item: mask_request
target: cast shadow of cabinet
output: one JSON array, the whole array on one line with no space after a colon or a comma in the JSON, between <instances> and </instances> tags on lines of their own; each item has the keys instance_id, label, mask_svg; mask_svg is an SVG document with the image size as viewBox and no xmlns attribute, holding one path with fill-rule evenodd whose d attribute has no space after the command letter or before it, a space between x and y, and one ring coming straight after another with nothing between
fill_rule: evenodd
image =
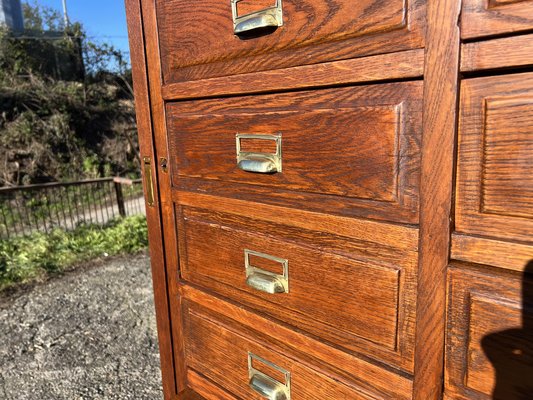
<instances>
[{"instance_id":1,"label":"cast shadow of cabinet","mask_svg":"<svg viewBox=\"0 0 533 400\"><path fill-rule=\"evenodd\" d=\"M525 267L522 282L522 323L521 328L504 330L486 335L482 340L482 346L483 350L493 366L496 372L494 389L492 395L494 400L533 400L533 259Z\"/></svg>"}]
</instances>

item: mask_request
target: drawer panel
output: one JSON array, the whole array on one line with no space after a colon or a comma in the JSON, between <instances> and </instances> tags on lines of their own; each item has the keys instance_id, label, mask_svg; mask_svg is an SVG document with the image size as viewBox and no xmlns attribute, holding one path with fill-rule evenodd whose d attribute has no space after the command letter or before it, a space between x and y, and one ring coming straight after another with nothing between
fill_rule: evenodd
<instances>
[{"instance_id":1,"label":"drawer panel","mask_svg":"<svg viewBox=\"0 0 533 400\"><path fill-rule=\"evenodd\" d=\"M456 229L460 232L531 242L533 235L533 73L475 79L464 81L462 85L458 152L457 202L456 211Z\"/></svg>"},{"instance_id":2,"label":"drawer panel","mask_svg":"<svg viewBox=\"0 0 533 400\"><path fill-rule=\"evenodd\" d=\"M533 28L533 0L464 0L462 5L461 24L461 34L462 38L468 39L505 34L516 32L531 31Z\"/></svg>"},{"instance_id":3,"label":"drawer panel","mask_svg":"<svg viewBox=\"0 0 533 400\"><path fill-rule=\"evenodd\" d=\"M282 197L289 204L301 198L299 206L354 214L408 222L417 222L420 134L422 85L418 82L377 86L253 97L251 105L240 104L238 100L217 100L218 107L210 113L188 113L180 102L168 105L171 159L174 186L196 187L203 193L229 189L228 183L235 185L235 196L250 195L279 204ZM276 146L277 139L281 154L279 167L272 173L256 173L243 170L238 157L237 142L242 153L261 153L249 157L265 160L274 157ZM200 108L209 107L214 101L204 101L197 104ZM346 203L339 201L339 197L346 198ZM244 136L236 139L237 134Z\"/></svg>"},{"instance_id":4,"label":"drawer panel","mask_svg":"<svg viewBox=\"0 0 533 400\"><path fill-rule=\"evenodd\" d=\"M301 363L289 353L280 354L256 341L251 337L233 329L194 303L185 301L184 314L184 326L186 362L188 369L202 375L241 399L262 399L267 398L251 388L250 382L252 378L256 381L263 380L263 387L271 388L277 383L287 395L286 399L297 400L348 399L373 399L369 396L358 392L352 388L327 376L311 366Z\"/></svg>"},{"instance_id":5,"label":"drawer panel","mask_svg":"<svg viewBox=\"0 0 533 400\"><path fill-rule=\"evenodd\" d=\"M349 351L366 353L370 356L393 363L407 370L411 369L415 292L415 277L416 255L398 253L396 263L371 257L364 258L320 248L335 240L334 236L321 235L298 241L288 240L276 232L287 228L260 223L243 218L211 213L194 209L182 208L180 228L181 274L184 279L251 307L258 311L340 346ZM337 239L339 248L348 245ZM277 286L278 293L272 293L274 282Z\"/></svg>"},{"instance_id":6,"label":"drawer panel","mask_svg":"<svg viewBox=\"0 0 533 400\"><path fill-rule=\"evenodd\" d=\"M375 54L423 47L422 25L425 11L425 1L390 0L386 2L379 0L259 0L242 0L236 5L237 18L256 12L265 14L264 9L273 12L273 21L282 21L282 27L255 30L235 35L231 1L210 0L187 2L176 0L158 0L156 4L163 73L165 83L221 76L349 58L359 55Z\"/></svg>"},{"instance_id":7,"label":"drawer panel","mask_svg":"<svg viewBox=\"0 0 533 400\"><path fill-rule=\"evenodd\" d=\"M529 398L533 390L533 307L533 282L530 276L502 274L494 275L452 268L449 275L449 296L447 342L446 351L446 388L449 398L495 399L518 400ZM533 272L533 264L526 268L526 274Z\"/></svg>"}]
</instances>

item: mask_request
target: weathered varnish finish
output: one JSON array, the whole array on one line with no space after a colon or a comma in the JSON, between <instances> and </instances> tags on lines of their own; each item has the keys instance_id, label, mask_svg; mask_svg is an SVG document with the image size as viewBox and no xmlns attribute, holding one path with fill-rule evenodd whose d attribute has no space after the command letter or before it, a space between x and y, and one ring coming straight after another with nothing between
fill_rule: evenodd
<instances>
[{"instance_id":1,"label":"weathered varnish finish","mask_svg":"<svg viewBox=\"0 0 533 400\"><path fill-rule=\"evenodd\" d=\"M203 312L201 307L185 302L185 329L188 336L187 348L188 366L192 371L196 370L231 393L235 394L237 398L258 399L264 398L248 387L248 374L247 353L251 352L276 365L291 372L291 399L310 400L321 400L327 397L338 399L347 398L357 400L368 398L348 386L341 384L333 379L324 375L294 358L293 354L283 351L284 356L253 340L248 335L240 333L237 326L232 329L226 324L217 322L216 317ZM270 371L270 375L280 379Z\"/></svg>"},{"instance_id":2,"label":"weathered varnish finish","mask_svg":"<svg viewBox=\"0 0 533 400\"><path fill-rule=\"evenodd\" d=\"M456 231L466 233L527 242L531 243L533 237L533 73L504 76L470 79L463 82L461 94L461 116L459 128L456 221Z\"/></svg>"},{"instance_id":3,"label":"weathered varnish finish","mask_svg":"<svg viewBox=\"0 0 533 400\"><path fill-rule=\"evenodd\" d=\"M346 215L371 217L399 222L416 223L418 211L418 193L422 112L421 108L422 86L420 81L402 84L391 84L252 97L177 103L170 103L167 107L171 170L173 178L173 186L192 191L206 192L251 199L272 204L285 204L300 208ZM235 133L264 134L282 134L283 172L272 174L254 174L240 170L237 165ZM263 149L261 141L249 144L249 151L273 152L271 148Z\"/></svg>"},{"instance_id":4,"label":"weathered varnish finish","mask_svg":"<svg viewBox=\"0 0 533 400\"><path fill-rule=\"evenodd\" d=\"M528 35L516 36L486 41L474 42L463 45L462 49L461 64L461 71L468 73L475 73L476 71L497 70L505 69L533 67L533 35Z\"/></svg>"},{"instance_id":5,"label":"weathered varnish finish","mask_svg":"<svg viewBox=\"0 0 533 400\"><path fill-rule=\"evenodd\" d=\"M293 227L276 224L264 223L231 215L213 214L183 207L179 228L182 233L182 276L185 280L210 289L234 300L253 307L263 314L268 315L310 332L350 351L367 353L368 357L379 357L408 370L412 369L414 307L416 252L406 252L394 247L376 246L380 251L373 255L369 244L364 249L339 236L303 232ZM247 286L243 258L245 249L255 250L288 260L290 269L289 280L289 293L279 294L267 294ZM280 273L280 266L263 262L264 268L272 272ZM276 239L270 236L272 232L279 232ZM256 259L254 264L261 266L261 259Z\"/></svg>"},{"instance_id":6,"label":"weathered varnish finish","mask_svg":"<svg viewBox=\"0 0 533 400\"><path fill-rule=\"evenodd\" d=\"M222 319L232 325L236 322L241 329L250 333L256 340L262 340L266 346L277 348L281 352L288 352L293 356L308 364L310 363L333 378L350 386L356 387L361 393L367 393L369 398L383 398L410 399L413 388L412 380L383 366L367 361L363 358L351 355L312 337L298 333L292 329L232 303L208 294L189 285L184 285L179 287L182 298L200 305L216 314L218 319Z\"/></svg>"},{"instance_id":7,"label":"weathered varnish finish","mask_svg":"<svg viewBox=\"0 0 533 400\"><path fill-rule=\"evenodd\" d=\"M533 283L530 279L496 273L487 274L483 272L464 270L456 265L450 270L446 373L447 394L452 398L497 399L522 400L530 397L533 387L531 379L533 375L533 322L532 303Z\"/></svg>"},{"instance_id":8,"label":"weathered varnish finish","mask_svg":"<svg viewBox=\"0 0 533 400\"><path fill-rule=\"evenodd\" d=\"M392 0L385 2L378 0L362 0L355 2L348 0L283 0L283 12L284 26L271 33L250 39L240 38L233 33L232 14L230 1L209 0L188 2L176 0L158 0L156 4L158 16L164 82L168 83L244 73L340 59L423 47L423 23L425 2L418 0L408 2L401 0ZM240 4L250 12L274 5L275 1L262 1L244 0Z\"/></svg>"},{"instance_id":9,"label":"weathered varnish finish","mask_svg":"<svg viewBox=\"0 0 533 400\"><path fill-rule=\"evenodd\" d=\"M461 36L468 39L489 36L505 34L523 31L527 32L532 30L533 20L533 0L463 0L463 6L461 24L462 31Z\"/></svg>"},{"instance_id":10,"label":"weathered varnish finish","mask_svg":"<svg viewBox=\"0 0 533 400\"><path fill-rule=\"evenodd\" d=\"M126 0L142 157L152 158L155 204L147 208L165 400L212 400L265 399L250 385L249 353L261 357L265 362L252 361L253 367L281 384L286 378L275 365L291 374L291 400L348 399L452 400L529 399L533 390L533 0L388 0L282 0L283 26L243 36L234 35L230 0L189 2L174 0ZM243 152L275 154L275 143L253 135L281 136L281 172L249 173L238 167L236 134L252 135L240 141ZM238 3L239 16L274 5L275 0L244 0ZM274 293L266 293L266 283L285 275ZM247 276L246 261L255 269L256 284ZM168 170L158 165L160 158L168 159Z\"/></svg>"}]
</instances>

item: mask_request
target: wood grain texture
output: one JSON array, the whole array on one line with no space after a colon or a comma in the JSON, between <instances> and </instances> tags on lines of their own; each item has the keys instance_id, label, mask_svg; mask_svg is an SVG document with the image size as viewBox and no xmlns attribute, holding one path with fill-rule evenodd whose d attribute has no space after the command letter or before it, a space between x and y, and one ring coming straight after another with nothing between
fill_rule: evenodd
<instances>
[{"instance_id":1,"label":"wood grain texture","mask_svg":"<svg viewBox=\"0 0 533 400\"><path fill-rule=\"evenodd\" d=\"M192 81L166 84L162 87L163 96L165 100L175 100L245 94L259 93L310 88L397 79L418 78L423 75L424 53L423 49L399 52L325 63L251 73Z\"/></svg>"},{"instance_id":2,"label":"wood grain texture","mask_svg":"<svg viewBox=\"0 0 533 400\"><path fill-rule=\"evenodd\" d=\"M169 303L166 270L166 264L163 246L163 229L161 223L159 195L159 187L154 188L156 203L154 207L146 206L146 213L148 225L149 246L150 254L158 336L163 384L163 393L165 400L175 399L176 389L174 375L173 344L170 316L168 311ZM135 97L135 102L140 151L142 157L149 156L152 160L156 160L155 150L153 144L153 137L151 113L146 60L143 25L140 0L126 0L126 9L131 58L137 62L132 62L132 73ZM147 192L146 183L146 177L143 177L145 194ZM153 177L157 183L157 171L153 170Z\"/></svg>"},{"instance_id":3,"label":"wood grain texture","mask_svg":"<svg viewBox=\"0 0 533 400\"><path fill-rule=\"evenodd\" d=\"M157 5L165 83L178 82L220 76L225 76L349 58L396 51L423 48L423 24L425 1L418 0L407 2L400 0L383 1L379 0L365 0L357 2L346 0L309 0L301 1L283 0L284 25L271 33L243 40L233 34L230 2L211 0L201 2L185 3L178 0L165 1L159 0Z\"/></svg>"},{"instance_id":4,"label":"wood grain texture","mask_svg":"<svg viewBox=\"0 0 533 400\"><path fill-rule=\"evenodd\" d=\"M533 282L527 277L523 277L519 274L514 275L486 274L453 267L450 272L446 358L446 392L451 399L470 399L487 400L492 399L523 400L529 398L533 390L533 383L530 378L533 374L533 321L532 304Z\"/></svg>"},{"instance_id":5,"label":"wood grain texture","mask_svg":"<svg viewBox=\"0 0 533 400\"><path fill-rule=\"evenodd\" d=\"M251 98L235 98L224 100L207 100L194 102L195 110L190 114L190 103L173 103L167 106L173 185L182 189L205 192L208 184L208 192L226 196L284 205L352 216L360 216L409 223L417 223L421 117L422 82L405 83L261 96ZM236 164L235 133L282 134L283 171L275 174L254 174L240 170ZM241 183L231 194L231 183Z\"/></svg>"},{"instance_id":6,"label":"wood grain texture","mask_svg":"<svg viewBox=\"0 0 533 400\"><path fill-rule=\"evenodd\" d=\"M442 396L444 339L447 334L446 399L488 399L501 379L514 382L531 368L531 304L520 300L520 276L531 256L532 211L532 73L466 80L462 92L457 193L457 231L453 236L451 257L500 268L455 266L451 271L448 328L445 332L446 270L449 254L460 41L459 22L460 0L441 0L427 1L286 0L286 25L266 36L240 40L232 35L227 3L210 0L190 4L176 0L127 0L142 154L171 159L171 174L157 168L158 207L148 210L158 322L166 399L251 399L243 357L247 347L291 369L298 377L296 398L402 399L437 400ZM461 70L471 72L531 66L532 0L463 0L462 28L466 40L520 32L523 36L464 44ZM269 133L289 128L286 166L294 166L278 178L241 176L234 169L234 141L225 141L232 129ZM253 292L243 282L242 251L246 245L289 259L293 291L283 301ZM518 350L507 358L522 365L515 377L507 377L510 362L494 363L485 346L501 360L506 349ZM360 85L367 82L423 77L425 81ZM181 100L169 105L167 119L164 100ZM513 388L506 399L521 399ZM310 159L317 162L315 170L304 164Z\"/></svg>"},{"instance_id":7,"label":"wood grain texture","mask_svg":"<svg viewBox=\"0 0 533 400\"><path fill-rule=\"evenodd\" d=\"M163 232L163 244L165 252L166 268L169 292L169 309L164 310L169 313L172 329L172 339L174 363L174 384L179 395L188 396L189 391L186 384L186 373L183 352L184 345L181 330L181 298L175 295L178 282L178 266L177 241L175 225L174 206L171 197L170 175L163 170L157 160L161 157L168 158L165 109L161 93L161 70L156 12L154 2L149 0L141 0L141 7L143 19L146 57L148 69L149 92L151 105L152 127L152 134L155 147L154 166L158 175L158 187L161 212L161 221Z\"/></svg>"},{"instance_id":8,"label":"wood grain texture","mask_svg":"<svg viewBox=\"0 0 533 400\"><path fill-rule=\"evenodd\" d=\"M516 3L524 1L525 0L489 0L488 3L488 7L491 8L509 4Z\"/></svg>"},{"instance_id":9,"label":"wood grain texture","mask_svg":"<svg viewBox=\"0 0 533 400\"><path fill-rule=\"evenodd\" d=\"M190 387L197 393L207 400L237 400L237 398L218 386L213 383L203 376L192 370L187 370L187 381Z\"/></svg>"},{"instance_id":10,"label":"wood grain texture","mask_svg":"<svg viewBox=\"0 0 533 400\"><path fill-rule=\"evenodd\" d=\"M533 90L530 97L526 98L494 98L485 100L485 121L483 166L482 213L501 214L533 219ZM510 160L518 165L510 167L509 160Z\"/></svg>"},{"instance_id":11,"label":"wood grain texture","mask_svg":"<svg viewBox=\"0 0 533 400\"><path fill-rule=\"evenodd\" d=\"M193 390L189 388L187 388L183 391L177 396L173 399L180 400L206 400L206 398L205 398ZM221 400L223 400L222 397Z\"/></svg>"},{"instance_id":12,"label":"wood grain texture","mask_svg":"<svg viewBox=\"0 0 533 400\"><path fill-rule=\"evenodd\" d=\"M180 216L179 227L181 234L181 274L184 279L209 289L255 309L262 315L267 315L313 334L348 350L363 353L370 357L390 363L411 372L414 329L414 309L416 253L403 253L398 251L386 262L386 256L371 257L363 255L358 256L346 249L346 241L334 236L328 238L322 233L320 238L290 227L261 223L254 220L192 209L184 208ZM289 293L273 295L260 292L247 286L244 262L244 249L254 250L287 259L289 264ZM273 272L280 273L280 266L268 264L262 267ZM254 264L260 266L261 259L254 259Z\"/></svg>"},{"instance_id":13,"label":"wood grain texture","mask_svg":"<svg viewBox=\"0 0 533 400\"><path fill-rule=\"evenodd\" d=\"M533 246L519 243L471 236L459 234L453 234L452 238L451 259L481 264L484 264L506 269L517 271L523 271L527 263L533 259Z\"/></svg>"},{"instance_id":14,"label":"wood grain texture","mask_svg":"<svg viewBox=\"0 0 533 400\"><path fill-rule=\"evenodd\" d=\"M298 360L301 364L318 370L322 373L335 379L339 385L343 385L353 388L354 393L360 393L368 398L405 399L409 398L412 385L409 379L386 369L328 346L317 340L309 338L259 315L248 311L244 308L219 299L189 286L181 286L180 290L189 301L188 305L195 304L194 308L201 309L202 315L206 315L212 320L219 321L225 326L239 332L243 336L253 337L253 340L276 353L290 355L290 358ZM353 399L349 395L346 399ZM325 396L324 398L337 398Z\"/></svg>"},{"instance_id":15,"label":"wood grain texture","mask_svg":"<svg viewBox=\"0 0 533 400\"><path fill-rule=\"evenodd\" d=\"M464 81L462 87L457 180L456 231L464 233L531 242L533 234L533 73L474 79Z\"/></svg>"},{"instance_id":16,"label":"wood grain texture","mask_svg":"<svg viewBox=\"0 0 533 400\"><path fill-rule=\"evenodd\" d=\"M400 117L404 112L401 105L369 105L365 107L261 113L247 113L243 115L218 116L204 115L192 117L183 117L170 112L172 120L170 131L172 162L175 166L174 185L179 186L179 176L244 183L279 188L285 188L292 191L341 196L386 202L396 202L396 187L398 186L396 144L400 136L405 136ZM236 164L235 133L270 134L282 133L283 171L275 174L255 174L240 170ZM265 153L274 152L262 149L259 138L255 146L249 145L249 151Z\"/></svg>"},{"instance_id":17,"label":"wood grain texture","mask_svg":"<svg viewBox=\"0 0 533 400\"><path fill-rule=\"evenodd\" d=\"M200 309L191 304L185 312L185 325L188 336L187 345L187 362L190 368L201 370L204 375L226 389L241 398L260 400L266 398L252 390L249 385L248 366L248 353L250 352L261 357L290 372L291 376L291 399L298 400L321 400L326 397L333 398L348 398L357 400L369 398L359 394L352 389L335 381L319 372L300 363L287 353L283 355L266 348L252 339L232 330L215 320L210 316L204 315Z\"/></svg>"},{"instance_id":18,"label":"wood grain texture","mask_svg":"<svg viewBox=\"0 0 533 400\"><path fill-rule=\"evenodd\" d=\"M415 251L418 247L418 229L411 227L377 222L369 220L332 216L325 214L287 208L278 206L262 205L252 202L234 199L227 199L210 195L173 191L174 200L177 204L205 209L210 211L228 213L259 220L282 224L289 224L293 226L313 231L324 232L359 240L370 243L381 244L404 250L411 250Z\"/></svg>"},{"instance_id":19,"label":"wood grain texture","mask_svg":"<svg viewBox=\"0 0 533 400\"><path fill-rule=\"evenodd\" d=\"M502 34L524 32L533 30L533 0L501 1L471 0L464 0L461 19L461 38L466 39L478 38Z\"/></svg>"},{"instance_id":20,"label":"wood grain texture","mask_svg":"<svg viewBox=\"0 0 533 400\"><path fill-rule=\"evenodd\" d=\"M525 67L533 66L533 35L524 35L519 36L462 44L461 69L462 72L467 72Z\"/></svg>"},{"instance_id":21,"label":"wood grain texture","mask_svg":"<svg viewBox=\"0 0 533 400\"><path fill-rule=\"evenodd\" d=\"M461 0L441 0L428 3L427 17L423 129L420 195L420 232L416 329L415 368L413 398L419 400L436 400L441 398L442 391L444 333L445 317L446 271L450 246L455 138L457 115L457 99L460 45L460 34L458 26L461 4Z\"/></svg>"}]
</instances>

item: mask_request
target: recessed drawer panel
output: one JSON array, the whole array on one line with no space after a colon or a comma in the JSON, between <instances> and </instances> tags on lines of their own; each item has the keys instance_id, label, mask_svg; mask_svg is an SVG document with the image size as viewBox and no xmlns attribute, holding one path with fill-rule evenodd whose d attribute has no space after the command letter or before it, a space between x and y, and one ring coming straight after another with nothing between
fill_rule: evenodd
<instances>
[{"instance_id":1,"label":"recessed drawer panel","mask_svg":"<svg viewBox=\"0 0 533 400\"><path fill-rule=\"evenodd\" d=\"M304 241L289 241L276 233L286 228L252 221L244 218L221 214L215 215L196 209L183 208L179 223L181 251L181 274L185 280L209 289L255 309L262 315L268 315L344 348L348 351L365 353L372 357L387 361L407 370L411 368L413 331L416 254L398 254L397 263L383 261L372 257L367 260L338 252L326 251L320 248L337 239L323 233L320 238L309 237ZM349 246L338 239L337 247Z\"/></svg>"},{"instance_id":2,"label":"recessed drawer panel","mask_svg":"<svg viewBox=\"0 0 533 400\"><path fill-rule=\"evenodd\" d=\"M520 400L530 398L533 390L533 283L531 276L502 274L493 275L452 268L449 275L449 300L446 357L446 391L450 399L493 399ZM533 265L525 269L529 273L533 272Z\"/></svg>"},{"instance_id":3,"label":"recessed drawer panel","mask_svg":"<svg viewBox=\"0 0 533 400\"><path fill-rule=\"evenodd\" d=\"M514 32L531 31L533 28L533 0L463 0L461 19L461 36L466 39L505 34Z\"/></svg>"},{"instance_id":4,"label":"recessed drawer panel","mask_svg":"<svg viewBox=\"0 0 533 400\"><path fill-rule=\"evenodd\" d=\"M301 208L408 222L417 222L420 133L422 83L408 83L264 96L236 99L199 101L193 104L173 103L168 106L171 160L174 186L197 191L228 195L233 187L233 196L277 204L294 205ZM198 112L190 109L191 105L206 112Z\"/></svg>"},{"instance_id":5,"label":"recessed drawer panel","mask_svg":"<svg viewBox=\"0 0 533 400\"><path fill-rule=\"evenodd\" d=\"M329 377L310 366L300 362L289 353L280 354L256 341L251 337L235 330L226 323L218 321L217 317L209 313L194 303L185 301L184 314L184 325L186 362L189 372L189 376L199 374L240 399L255 399L314 400L333 399L368 400L373 398L358 392L352 388ZM220 400L217 396L207 400Z\"/></svg>"},{"instance_id":6,"label":"recessed drawer panel","mask_svg":"<svg viewBox=\"0 0 533 400\"><path fill-rule=\"evenodd\" d=\"M382 0L236 0L219 1L215 0L194 1L160 0L156 2L160 44L164 79L165 83L221 76L321 62L369 54L375 54L423 47L423 28L425 1Z\"/></svg>"},{"instance_id":7,"label":"recessed drawer panel","mask_svg":"<svg viewBox=\"0 0 533 400\"><path fill-rule=\"evenodd\" d=\"M523 74L467 80L462 83L460 124L459 133L456 220L456 228L458 232L531 242L533 237L533 74Z\"/></svg>"}]
</instances>

